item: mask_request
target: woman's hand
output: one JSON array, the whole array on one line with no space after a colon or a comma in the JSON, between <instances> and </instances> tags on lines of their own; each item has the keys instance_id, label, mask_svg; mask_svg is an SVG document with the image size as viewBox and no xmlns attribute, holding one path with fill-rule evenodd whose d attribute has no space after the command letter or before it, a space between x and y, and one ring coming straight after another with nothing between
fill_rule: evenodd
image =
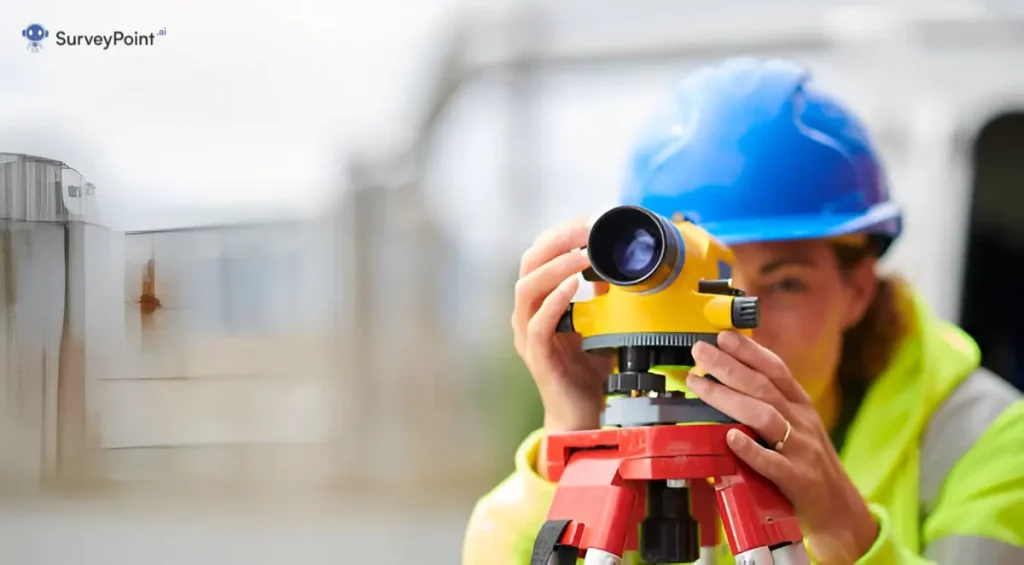
<instances>
[{"instance_id":1,"label":"woman's hand","mask_svg":"<svg viewBox=\"0 0 1024 565\"><path fill-rule=\"evenodd\" d=\"M822 565L853 563L869 550L877 536L878 527L865 502L844 471L826 430L809 397L784 364L775 354L740 333L728 331L719 334L718 347L702 342L693 347L693 356L699 367L719 380L721 384L693 375L687 377L687 385L693 393L718 410L750 427L776 449L764 448L748 436L731 430L726 439L732 451L758 473L772 481L791 502L800 520L811 551Z\"/></svg>"},{"instance_id":2,"label":"woman's hand","mask_svg":"<svg viewBox=\"0 0 1024 565\"><path fill-rule=\"evenodd\" d=\"M588 256L579 249L586 245L591 225L585 220L577 220L557 226L541 234L522 257L519 277L515 289L515 304L512 320L515 347L536 382L545 411L544 427L549 433L599 428L606 380L611 368L611 359L586 353L581 348L581 337L574 333L556 333L557 324L578 289L579 280L576 276L590 265Z\"/></svg>"}]
</instances>

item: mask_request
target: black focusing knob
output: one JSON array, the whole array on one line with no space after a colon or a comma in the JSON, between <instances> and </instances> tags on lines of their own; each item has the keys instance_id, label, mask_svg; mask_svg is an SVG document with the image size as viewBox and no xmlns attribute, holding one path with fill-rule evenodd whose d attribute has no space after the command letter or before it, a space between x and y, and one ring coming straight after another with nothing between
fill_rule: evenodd
<instances>
[{"instance_id":1,"label":"black focusing knob","mask_svg":"<svg viewBox=\"0 0 1024 565\"><path fill-rule=\"evenodd\" d=\"M757 327L759 323L759 306L757 297L750 297L742 296L733 298L732 313L732 323L735 328L740 329L753 329Z\"/></svg>"}]
</instances>

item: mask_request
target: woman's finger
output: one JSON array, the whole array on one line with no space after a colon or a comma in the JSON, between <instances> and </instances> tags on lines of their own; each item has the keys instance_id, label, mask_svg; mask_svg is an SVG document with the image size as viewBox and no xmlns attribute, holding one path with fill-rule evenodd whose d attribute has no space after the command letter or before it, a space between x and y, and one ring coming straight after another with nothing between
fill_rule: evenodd
<instances>
[{"instance_id":1,"label":"woman's finger","mask_svg":"<svg viewBox=\"0 0 1024 565\"><path fill-rule=\"evenodd\" d=\"M515 289L515 301L513 317L513 325L518 332L524 330L529 322L546 298L558 286L569 277L579 273L589 266L589 259L583 252L568 252L552 260L521 278L517 281Z\"/></svg>"},{"instance_id":2,"label":"woman's finger","mask_svg":"<svg viewBox=\"0 0 1024 565\"><path fill-rule=\"evenodd\" d=\"M720 332L717 339L718 347L742 363L767 377L787 400L794 402L809 402L810 399L803 387L797 382L783 361L773 352L757 343L753 339L734 331Z\"/></svg>"},{"instance_id":3,"label":"woman's finger","mask_svg":"<svg viewBox=\"0 0 1024 565\"><path fill-rule=\"evenodd\" d=\"M690 374L686 381L687 387L704 402L730 417L751 428L771 445L784 439L789 428L787 421L776 407L760 399L752 397L705 378Z\"/></svg>"},{"instance_id":4,"label":"woman's finger","mask_svg":"<svg viewBox=\"0 0 1024 565\"><path fill-rule=\"evenodd\" d=\"M540 234L534 243L524 254L521 260L519 276L521 278L557 257L567 253L574 249L578 249L586 246L590 230L590 223L588 219L577 219L554 227Z\"/></svg>"},{"instance_id":5,"label":"woman's finger","mask_svg":"<svg viewBox=\"0 0 1024 565\"><path fill-rule=\"evenodd\" d=\"M697 365L704 371L712 375L719 381L728 387L747 396L759 399L771 405L780 407L785 405L786 400L783 394L767 376L741 362L729 354L705 342L698 342L692 348L692 354Z\"/></svg>"},{"instance_id":6,"label":"woman's finger","mask_svg":"<svg viewBox=\"0 0 1024 565\"><path fill-rule=\"evenodd\" d=\"M784 485L792 475L792 464L786 457L779 453L765 448L757 443L753 438L737 429L731 429L726 436L727 444L733 452L756 472L780 486Z\"/></svg>"},{"instance_id":7,"label":"woman's finger","mask_svg":"<svg viewBox=\"0 0 1024 565\"><path fill-rule=\"evenodd\" d=\"M575 276L570 276L557 286L555 290L546 297L537 312L528 323L527 328L528 342L535 343L550 340L555 331L559 320L567 309L579 285L579 279Z\"/></svg>"}]
</instances>

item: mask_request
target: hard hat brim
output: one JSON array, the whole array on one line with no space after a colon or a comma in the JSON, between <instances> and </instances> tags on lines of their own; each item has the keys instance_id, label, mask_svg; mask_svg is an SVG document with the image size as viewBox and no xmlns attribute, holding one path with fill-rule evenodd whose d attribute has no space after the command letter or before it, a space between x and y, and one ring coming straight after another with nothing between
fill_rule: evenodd
<instances>
[{"instance_id":1,"label":"hard hat brim","mask_svg":"<svg viewBox=\"0 0 1024 565\"><path fill-rule=\"evenodd\" d=\"M799 216L785 217L758 218L721 222L697 223L727 245L826 238L857 233L867 233L884 237L890 243L898 237L902 230L902 213L900 208L895 202L889 201L874 206L865 213Z\"/></svg>"}]
</instances>

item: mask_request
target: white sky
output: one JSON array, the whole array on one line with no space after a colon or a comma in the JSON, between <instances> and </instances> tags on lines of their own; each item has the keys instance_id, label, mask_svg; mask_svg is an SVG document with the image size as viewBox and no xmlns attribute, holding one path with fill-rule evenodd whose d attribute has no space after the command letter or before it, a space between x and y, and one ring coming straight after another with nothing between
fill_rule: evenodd
<instances>
[{"instance_id":1,"label":"white sky","mask_svg":"<svg viewBox=\"0 0 1024 565\"><path fill-rule=\"evenodd\" d=\"M309 199L336 185L348 140L395 128L381 125L402 118L393 114L403 107L416 78L416 54L455 0L287 0L36 0L5 3L0 31L0 151L27 153L59 159L78 169L105 194L125 194L168 202L208 205L243 203L283 205ZM151 47L110 49L56 47L55 32L108 34L115 30L153 32L165 26L168 34ZM41 54L30 53L20 31L30 23L42 23L50 32Z\"/></svg>"},{"instance_id":2,"label":"white sky","mask_svg":"<svg viewBox=\"0 0 1024 565\"><path fill-rule=\"evenodd\" d=\"M346 150L384 145L405 130L422 100L417 90L423 85L455 7L498 8L509 3L502 0L130 0L38 0L5 6L0 35L0 151L33 154L66 161L97 186L105 210L166 205L202 206L215 210L256 206L276 209L306 205L337 193ZM468 127L433 170L440 174L445 222L488 255L508 227L480 213L481 206L495 212L507 187L503 126L493 118L508 109L500 96L468 104L455 121ZM152 47L126 48L57 47L55 33L154 32L162 27L168 30ZM30 53L20 31L31 23L40 23L50 31L41 53ZM616 181L585 152L583 160L564 174L598 176L610 185ZM556 107L573 110L588 91L570 88ZM168 208L155 223L181 224ZM148 219L115 226L130 229L150 228ZM571 201L583 190L589 198L591 189L579 187L565 194ZM560 128L579 132L574 120ZM580 117L589 122L593 107ZM554 107L541 112L563 115ZM622 142L612 143L617 156ZM199 221L217 221L204 214Z\"/></svg>"}]
</instances>

